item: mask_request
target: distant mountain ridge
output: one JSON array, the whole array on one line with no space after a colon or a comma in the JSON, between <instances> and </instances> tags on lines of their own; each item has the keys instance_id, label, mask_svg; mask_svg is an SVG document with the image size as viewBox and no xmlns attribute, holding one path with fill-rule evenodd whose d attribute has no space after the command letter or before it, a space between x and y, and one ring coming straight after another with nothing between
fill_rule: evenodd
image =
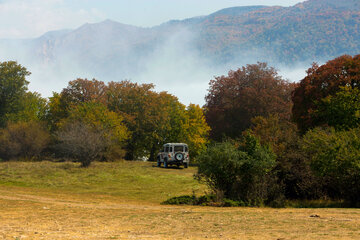
<instances>
[{"instance_id":1,"label":"distant mountain ridge","mask_svg":"<svg viewBox=\"0 0 360 240\"><path fill-rule=\"evenodd\" d=\"M101 73L110 77L119 76L130 76L135 72L146 71L146 63L160 54L166 55L164 46L179 46L180 52L193 52L207 63L216 65L238 60L247 59L292 65L298 62L327 60L343 54L360 54L360 0L309 0L291 7L282 7L254 6L226 8L209 15L181 20L173 20L151 28L144 28L123 24L109 20L93 24L86 24L74 30L51 31L36 39L21 40L22 46L22 58L41 64L56 64L62 62L72 62L87 72ZM16 40L1 40L0 45L0 54L15 45Z\"/></svg>"}]
</instances>

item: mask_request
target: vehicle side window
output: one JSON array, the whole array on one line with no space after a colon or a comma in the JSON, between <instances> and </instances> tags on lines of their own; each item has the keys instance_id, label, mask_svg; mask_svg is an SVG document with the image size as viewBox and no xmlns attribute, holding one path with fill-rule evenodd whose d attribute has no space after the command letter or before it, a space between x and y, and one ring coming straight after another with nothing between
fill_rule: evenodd
<instances>
[{"instance_id":1,"label":"vehicle side window","mask_svg":"<svg viewBox=\"0 0 360 240\"><path fill-rule=\"evenodd\" d=\"M170 147L169 150L169 152L172 152L172 147Z\"/></svg>"},{"instance_id":2,"label":"vehicle side window","mask_svg":"<svg viewBox=\"0 0 360 240\"><path fill-rule=\"evenodd\" d=\"M165 148L165 152L169 152L169 146L166 146Z\"/></svg>"}]
</instances>

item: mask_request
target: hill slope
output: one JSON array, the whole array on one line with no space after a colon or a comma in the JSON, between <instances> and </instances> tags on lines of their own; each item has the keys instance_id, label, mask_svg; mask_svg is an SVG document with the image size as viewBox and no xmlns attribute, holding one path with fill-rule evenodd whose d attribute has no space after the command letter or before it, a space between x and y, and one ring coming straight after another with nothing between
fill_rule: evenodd
<instances>
[{"instance_id":1,"label":"hill slope","mask_svg":"<svg viewBox=\"0 0 360 240\"><path fill-rule=\"evenodd\" d=\"M61 53L72 51L74 55L82 60L86 58L92 58L94 62L110 60L120 61L120 64L128 65L128 60L133 58L138 59L145 56L164 43L164 41L177 32L186 29L196 36L191 38L191 42L202 56L217 59L222 62L231 60L239 55L243 57L252 56L269 61L275 61L288 64L297 61L328 59L345 53L356 54L360 52L360 2L356 0L339 1L335 0L310 0L291 7L271 7L259 6L230 8L221 10L208 16L188 19L180 21L171 21L165 24L151 28L141 28L122 24L108 20L97 24L86 24L76 30L48 38L44 41L43 37L33 40L37 49L38 56L48 59L56 58ZM134 67L134 62L130 60L130 65Z\"/></svg>"}]
</instances>

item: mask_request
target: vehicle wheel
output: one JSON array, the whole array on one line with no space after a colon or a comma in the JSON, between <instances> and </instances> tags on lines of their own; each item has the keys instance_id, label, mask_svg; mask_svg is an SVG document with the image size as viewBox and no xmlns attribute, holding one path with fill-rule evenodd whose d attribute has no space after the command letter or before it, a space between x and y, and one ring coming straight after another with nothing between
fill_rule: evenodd
<instances>
[{"instance_id":1,"label":"vehicle wheel","mask_svg":"<svg viewBox=\"0 0 360 240\"><path fill-rule=\"evenodd\" d=\"M184 164L184 168L188 168L188 163L185 162Z\"/></svg>"},{"instance_id":2,"label":"vehicle wheel","mask_svg":"<svg viewBox=\"0 0 360 240\"><path fill-rule=\"evenodd\" d=\"M164 168L168 168L167 158L166 160L165 158L164 163Z\"/></svg>"},{"instance_id":3,"label":"vehicle wheel","mask_svg":"<svg viewBox=\"0 0 360 240\"><path fill-rule=\"evenodd\" d=\"M184 160L184 155L181 153L176 153L175 155L175 159L178 161L180 161Z\"/></svg>"}]
</instances>

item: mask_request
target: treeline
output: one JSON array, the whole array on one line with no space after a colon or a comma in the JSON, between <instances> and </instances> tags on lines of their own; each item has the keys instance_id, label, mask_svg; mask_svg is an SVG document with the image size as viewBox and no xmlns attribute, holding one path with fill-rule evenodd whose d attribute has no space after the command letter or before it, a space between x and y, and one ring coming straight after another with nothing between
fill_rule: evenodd
<instances>
[{"instance_id":1,"label":"treeline","mask_svg":"<svg viewBox=\"0 0 360 240\"><path fill-rule=\"evenodd\" d=\"M84 167L89 166L92 160L112 161L125 158L129 160L146 159L154 160L159 149L165 142L184 142L188 143L192 156L196 157L206 146L210 129L205 120L203 110L200 106L192 104L186 106L180 103L176 97L165 92L155 92L153 84L139 84L126 81L105 83L97 80L78 79L70 82L60 93L55 93L48 99L44 99L38 93L28 91L27 87L29 83L25 78L31 73L16 62L9 61L0 63L0 156L1 160L22 159L39 159L50 158L69 159L81 162Z\"/></svg>"},{"instance_id":2,"label":"treeline","mask_svg":"<svg viewBox=\"0 0 360 240\"><path fill-rule=\"evenodd\" d=\"M252 64L211 80L204 107L192 104L185 106L174 96L165 92L155 92L153 84L139 84L126 81L105 83L97 80L79 79L69 82L68 86L48 99L42 98L38 93L28 91L26 77L31 73L16 62L0 62L0 160L23 159L69 159L81 162L84 167L89 166L92 160L111 161L119 159L135 160L145 158L154 160L161 145L167 142L186 142L198 166L196 178L208 184L215 194L217 200L227 199L240 205L262 205L283 206L286 200L303 199L327 199L344 201L352 206L358 206L360 196L360 56L343 55L320 66L314 64L308 69L306 77L298 83L292 83L279 76L276 70L265 63Z\"/></svg>"},{"instance_id":3,"label":"treeline","mask_svg":"<svg viewBox=\"0 0 360 240\"><path fill-rule=\"evenodd\" d=\"M263 63L248 65L236 71L230 71L228 76L220 76L210 82L210 88L206 97L205 112L206 118L211 128L210 137L217 142L209 145L208 150L198 157L199 168L197 177L207 183L216 194L217 198L234 201L241 205L264 205L283 206L286 199L327 199L344 201L352 206L358 206L360 197L360 55L352 56L345 55L330 61L321 66L314 64L307 72L307 76L297 84L291 83L281 78L274 69Z\"/></svg>"}]
</instances>

